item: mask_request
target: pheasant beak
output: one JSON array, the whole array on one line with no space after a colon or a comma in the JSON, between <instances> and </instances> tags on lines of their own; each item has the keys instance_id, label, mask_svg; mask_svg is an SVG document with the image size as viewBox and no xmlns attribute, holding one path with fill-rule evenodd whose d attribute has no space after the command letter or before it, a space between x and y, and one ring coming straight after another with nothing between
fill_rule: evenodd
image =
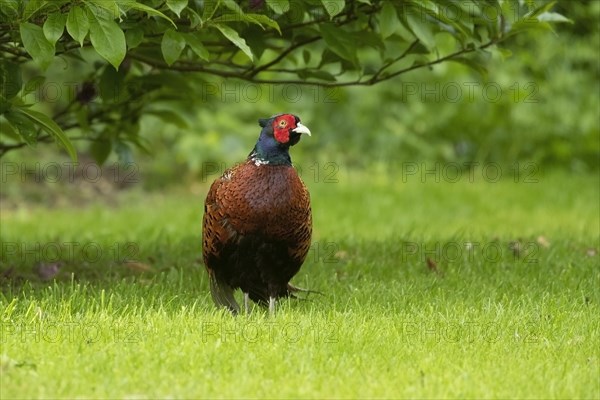
<instances>
[{"instance_id":1,"label":"pheasant beak","mask_svg":"<svg viewBox=\"0 0 600 400\"><path fill-rule=\"evenodd\" d=\"M306 135L311 136L311 133L309 129L304 125L298 122L295 129L292 130L292 132L303 134L308 134Z\"/></svg>"}]
</instances>

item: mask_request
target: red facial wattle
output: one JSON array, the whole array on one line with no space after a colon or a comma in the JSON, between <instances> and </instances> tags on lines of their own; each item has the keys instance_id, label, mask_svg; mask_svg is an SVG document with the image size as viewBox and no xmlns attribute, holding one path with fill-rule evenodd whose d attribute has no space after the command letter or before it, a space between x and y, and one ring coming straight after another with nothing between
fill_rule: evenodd
<instances>
[{"instance_id":1,"label":"red facial wattle","mask_svg":"<svg viewBox=\"0 0 600 400\"><path fill-rule=\"evenodd\" d=\"M275 128L274 131L274 135L276 140L280 143L287 143L289 140L289 129L287 128Z\"/></svg>"},{"instance_id":2,"label":"red facial wattle","mask_svg":"<svg viewBox=\"0 0 600 400\"><path fill-rule=\"evenodd\" d=\"M285 114L274 120L272 124L274 136L276 140L280 143L284 144L290 141L290 131L296 128L296 120L294 116L289 114ZM282 123L283 120L286 123Z\"/></svg>"}]
</instances>

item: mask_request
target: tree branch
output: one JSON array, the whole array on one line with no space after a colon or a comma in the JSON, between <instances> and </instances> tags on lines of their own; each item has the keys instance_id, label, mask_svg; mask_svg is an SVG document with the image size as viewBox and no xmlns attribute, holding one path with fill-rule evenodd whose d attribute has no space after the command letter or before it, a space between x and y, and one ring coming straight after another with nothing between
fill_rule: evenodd
<instances>
[{"instance_id":1,"label":"tree branch","mask_svg":"<svg viewBox=\"0 0 600 400\"><path fill-rule=\"evenodd\" d=\"M19 49L8 46L4 45L0 46L0 51L6 52L11 54L15 56L23 58L25 60L30 59L30 58L27 53L23 52L24 51L19 51Z\"/></svg>"},{"instance_id":2,"label":"tree branch","mask_svg":"<svg viewBox=\"0 0 600 400\"><path fill-rule=\"evenodd\" d=\"M1 142L0 143L0 158L5 155L8 151L14 150L27 146L27 142L22 142L17 144L11 145L7 145Z\"/></svg>"},{"instance_id":3,"label":"tree branch","mask_svg":"<svg viewBox=\"0 0 600 400\"><path fill-rule=\"evenodd\" d=\"M382 72L389 67L407 56L414 47L420 42L418 38L416 40L412 42L406 50L399 56L385 64L375 73L371 79L371 80L375 82Z\"/></svg>"},{"instance_id":4,"label":"tree branch","mask_svg":"<svg viewBox=\"0 0 600 400\"><path fill-rule=\"evenodd\" d=\"M197 64L183 64L178 62L170 66L163 61L132 52L128 56L131 58L144 63L155 68L179 71L184 72L203 72L214 75L224 77L240 77L239 73L207 68Z\"/></svg>"},{"instance_id":5,"label":"tree branch","mask_svg":"<svg viewBox=\"0 0 600 400\"><path fill-rule=\"evenodd\" d=\"M228 78L237 78L246 81L258 84L290 84L314 86L327 87L332 88L336 87L355 86L371 86L378 83L383 82L408 72L422 68L432 66L457 57L463 55L487 48L502 41L505 38L495 38L484 44L478 47L468 48L464 48L440 58L421 64L417 64L394 72L381 78L381 73L395 63L406 56L417 44L419 40L415 40L402 54L392 61L385 64L372 76L368 79L364 79L360 78L355 80L343 82L331 82L281 79L256 79L256 75L260 72L276 71L261 67L257 73L251 74L246 74L242 71L229 71L210 69L197 64L182 64L178 62L169 66L163 61L137 54L130 54L130 57L156 68L173 70L185 72L202 72ZM265 65L274 65L284 57L279 57ZM287 55L299 45L292 49L288 48ZM315 41L321 38L311 38L311 41Z\"/></svg>"},{"instance_id":6,"label":"tree branch","mask_svg":"<svg viewBox=\"0 0 600 400\"><path fill-rule=\"evenodd\" d=\"M298 48L321 39L318 35L317 37L313 37L296 43L290 46L277 57L271 61L257 68L250 69L246 75L251 78L255 76L259 73L280 62L289 54Z\"/></svg>"}]
</instances>

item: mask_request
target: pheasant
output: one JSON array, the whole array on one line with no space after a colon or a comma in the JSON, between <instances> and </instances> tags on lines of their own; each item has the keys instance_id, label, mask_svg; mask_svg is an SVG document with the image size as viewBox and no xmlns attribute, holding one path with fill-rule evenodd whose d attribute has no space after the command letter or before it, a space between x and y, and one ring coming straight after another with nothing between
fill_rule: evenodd
<instances>
[{"instance_id":1,"label":"pheasant","mask_svg":"<svg viewBox=\"0 0 600 400\"><path fill-rule=\"evenodd\" d=\"M255 147L244 162L227 170L211 184L205 202L202 233L203 257L209 277L211 295L217 307L225 307L235 315L241 310L233 295L235 289L241 289L244 295L245 311L249 311L249 300L268 306L270 314L274 314L276 299L289 296L300 289L293 286L288 282L299 270L305 259L311 245L312 219L309 192L291 163L289 148L298 143L302 134L312 135L294 114L280 114L258 121L262 129Z\"/></svg>"}]
</instances>

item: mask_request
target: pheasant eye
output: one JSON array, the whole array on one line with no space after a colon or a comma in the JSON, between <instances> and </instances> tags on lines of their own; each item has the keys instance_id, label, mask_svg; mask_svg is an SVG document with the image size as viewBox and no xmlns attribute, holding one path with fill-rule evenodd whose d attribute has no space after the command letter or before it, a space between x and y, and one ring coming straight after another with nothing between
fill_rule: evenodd
<instances>
[{"instance_id":1,"label":"pheasant eye","mask_svg":"<svg viewBox=\"0 0 600 400\"><path fill-rule=\"evenodd\" d=\"M287 121L286 120L282 120L279 122L279 126L281 127L285 127L287 125Z\"/></svg>"}]
</instances>

